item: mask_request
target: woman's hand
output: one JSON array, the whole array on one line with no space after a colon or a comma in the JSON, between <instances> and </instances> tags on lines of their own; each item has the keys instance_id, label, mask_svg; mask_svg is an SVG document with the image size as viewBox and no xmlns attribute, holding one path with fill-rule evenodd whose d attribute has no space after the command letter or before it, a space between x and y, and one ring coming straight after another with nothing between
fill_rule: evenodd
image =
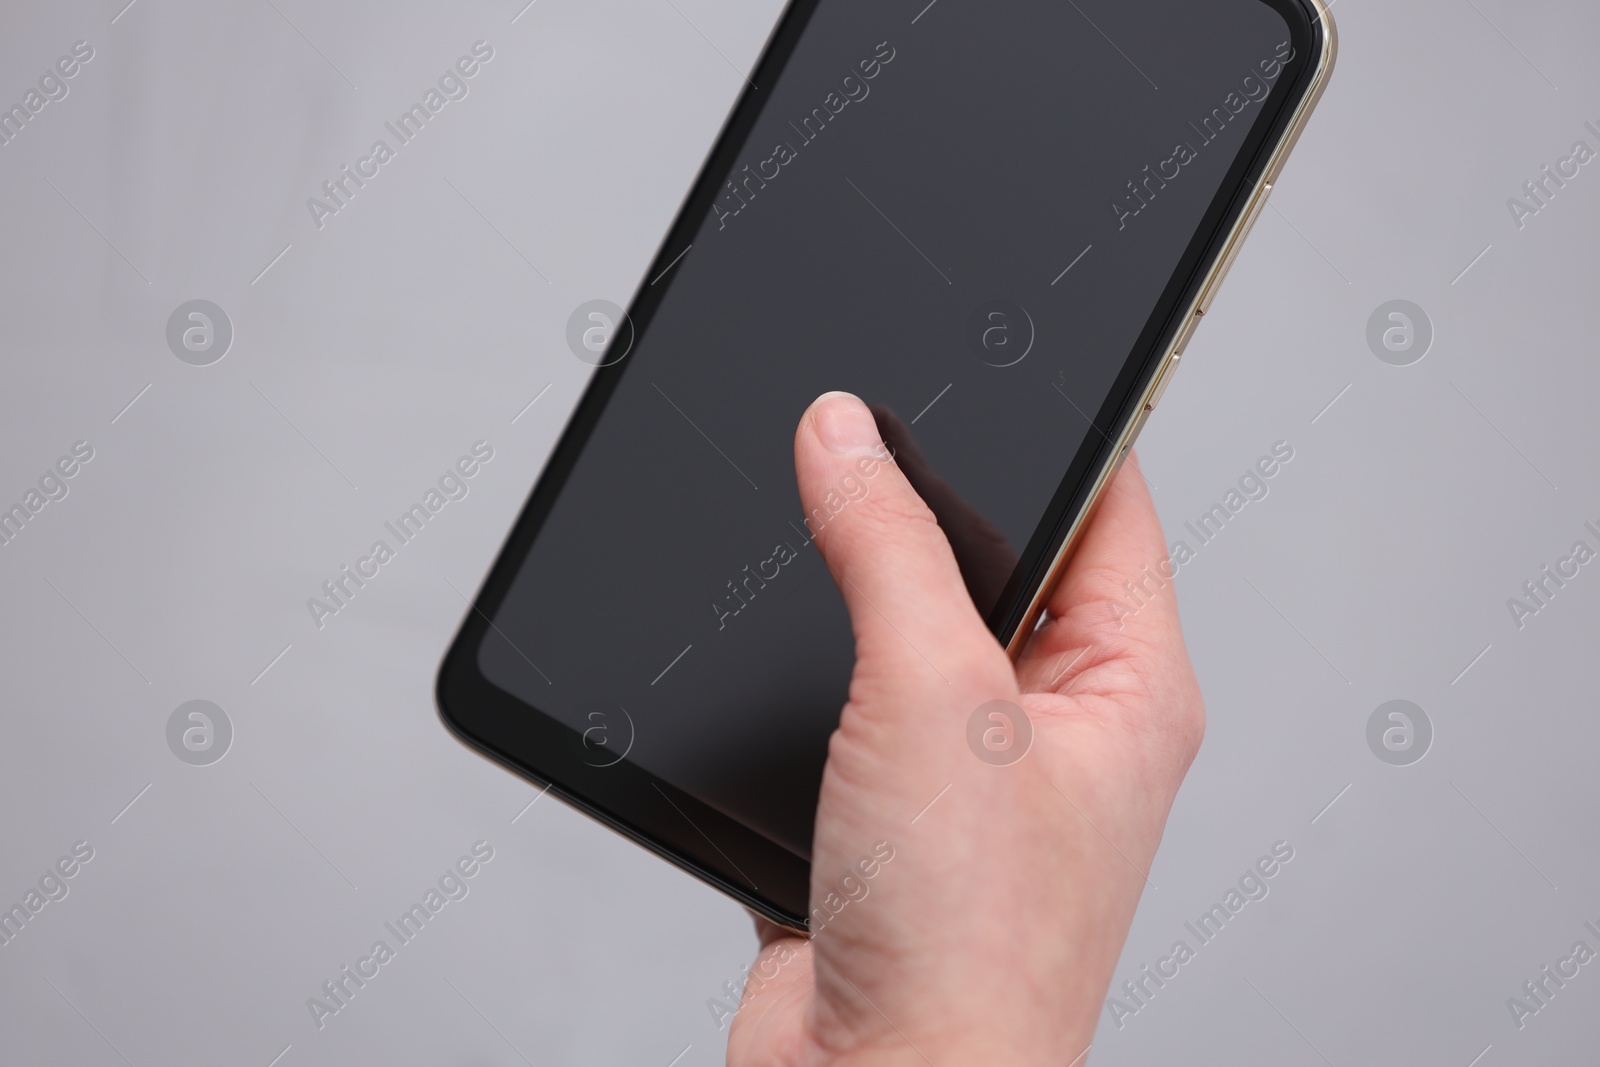
<instances>
[{"instance_id":1,"label":"woman's hand","mask_svg":"<svg viewBox=\"0 0 1600 1067\"><path fill-rule=\"evenodd\" d=\"M807 1067L820 1064L1069 1065L1086 1050L1176 791L1200 743L1205 712L1180 631L1172 584L1156 575L1166 551L1151 500L1132 463L1115 478L1020 661L1013 665L974 607L945 533L885 449L872 413L853 395L832 392L816 400L797 428L795 455L801 497L809 510L866 458L881 461L866 495L831 519L816 540L853 619L857 659L847 703L830 745L817 814L812 871L814 937L809 942L770 927L732 1027L727 1062L738 1067Z\"/></svg>"}]
</instances>

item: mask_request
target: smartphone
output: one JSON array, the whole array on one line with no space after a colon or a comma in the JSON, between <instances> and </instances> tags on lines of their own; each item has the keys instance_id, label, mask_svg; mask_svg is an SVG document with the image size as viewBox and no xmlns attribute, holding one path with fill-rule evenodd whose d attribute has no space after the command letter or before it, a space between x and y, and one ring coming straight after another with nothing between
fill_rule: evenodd
<instances>
[{"instance_id":1,"label":"smartphone","mask_svg":"<svg viewBox=\"0 0 1600 1067\"><path fill-rule=\"evenodd\" d=\"M803 409L825 390L849 390L872 404L886 441L949 535L974 602L1013 656L1027 640L1080 532L1171 377L1329 77L1335 31L1321 0L794 0L784 12L630 306L580 308L567 330L573 351L597 369L443 661L436 692L444 723L466 743L785 927L806 932L813 819L828 742L846 698L854 651L847 614L813 540L869 483L842 484L819 513L802 511L793 474L792 438Z\"/></svg>"}]
</instances>

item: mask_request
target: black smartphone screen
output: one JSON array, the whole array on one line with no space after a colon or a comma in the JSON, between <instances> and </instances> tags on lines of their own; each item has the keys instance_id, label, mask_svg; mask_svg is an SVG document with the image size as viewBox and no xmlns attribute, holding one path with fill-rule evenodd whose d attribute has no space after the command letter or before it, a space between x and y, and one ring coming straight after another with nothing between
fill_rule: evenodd
<instances>
[{"instance_id":1,"label":"black smartphone screen","mask_svg":"<svg viewBox=\"0 0 1600 1067\"><path fill-rule=\"evenodd\" d=\"M1107 447L1196 267L1204 241L1311 57L1307 15L1287 0L952 0L871 3L825 0L791 7L626 322L600 311L583 334L601 367L504 555L457 652L495 693L499 716L553 719L576 737L586 767L620 763L690 798L805 861L827 741L844 703L853 657L849 620L813 540L829 519L871 489L870 478L839 486L833 512L807 514L796 493L791 441L802 410L824 390L849 390L873 405L886 438L956 544L972 598L1002 637Z\"/></svg>"}]
</instances>

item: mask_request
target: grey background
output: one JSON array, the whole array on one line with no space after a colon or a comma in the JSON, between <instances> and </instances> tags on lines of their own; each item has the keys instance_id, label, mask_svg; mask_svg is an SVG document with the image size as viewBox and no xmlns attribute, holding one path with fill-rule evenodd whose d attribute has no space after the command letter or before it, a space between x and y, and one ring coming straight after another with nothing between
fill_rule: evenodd
<instances>
[{"instance_id":1,"label":"grey background","mask_svg":"<svg viewBox=\"0 0 1600 1067\"><path fill-rule=\"evenodd\" d=\"M78 839L96 855L0 955L0 1062L317 1064L720 1063L723 1040L704 1004L747 963L755 942L741 909L558 804L464 750L437 723L430 688L439 656L590 372L562 342L568 313L594 297L626 302L779 10L772 0L405 4L119 2L13 5L0 20L0 101L10 103L79 39L97 55L0 155L1 501L9 507L78 439L96 456L0 555L0 902L10 906ZM1592 964L1519 1032L1504 1002L1600 922L1595 848L1594 567L1518 631L1505 601L1600 521L1592 306L1600 172L1590 165L1519 231L1505 201L1600 123L1599 11L1585 4L1339 2L1342 56L1332 87L1142 441L1144 464L1173 539L1281 439L1296 457L1179 577L1187 632L1211 711L1207 744L1180 798L1116 981L1134 977L1279 839L1297 852L1254 902L1119 1031L1107 1014L1091 1056L1096 1063L1470 1064L1587 1062L1600 1035ZM319 232L304 202L480 38L497 50L469 89ZM303 604L480 439L497 455L425 532L319 632ZM456 901L319 1032L304 1004L480 838L497 851ZM182 364L164 346L167 315L196 297L225 307L236 331L229 355L209 368ZM1409 368L1380 363L1364 341L1372 309L1400 297L1426 308L1437 333L1429 356ZM1367 717L1397 697L1417 702L1434 723L1433 751L1411 767L1386 766L1366 746ZM233 722L232 750L210 767L184 765L166 748L166 719L190 699L214 700Z\"/></svg>"}]
</instances>

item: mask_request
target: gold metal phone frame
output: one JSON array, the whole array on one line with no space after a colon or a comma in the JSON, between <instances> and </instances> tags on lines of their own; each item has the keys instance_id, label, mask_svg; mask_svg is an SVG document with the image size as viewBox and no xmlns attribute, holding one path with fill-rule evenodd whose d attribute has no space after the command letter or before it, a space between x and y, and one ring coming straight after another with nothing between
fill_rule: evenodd
<instances>
[{"instance_id":1,"label":"gold metal phone frame","mask_svg":"<svg viewBox=\"0 0 1600 1067\"><path fill-rule=\"evenodd\" d=\"M1086 505L1077 516L1006 649L1014 661L1026 646L1077 545L1116 474L1120 470L1151 412L1155 409L1201 319L1205 315L1261 211L1290 154L1327 85L1337 55L1337 30L1324 0L1312 0L1322 32L1322 46L1310 89L1301 100L1288 128L1273 149L1267 165L1233 227L1221 254L1216 258L1187 313L1186 320L1165 353L1144 394L1138 414L1127 423L1116 443L1112 458L1102 467Z\"/></svg>"}]
</instances>

